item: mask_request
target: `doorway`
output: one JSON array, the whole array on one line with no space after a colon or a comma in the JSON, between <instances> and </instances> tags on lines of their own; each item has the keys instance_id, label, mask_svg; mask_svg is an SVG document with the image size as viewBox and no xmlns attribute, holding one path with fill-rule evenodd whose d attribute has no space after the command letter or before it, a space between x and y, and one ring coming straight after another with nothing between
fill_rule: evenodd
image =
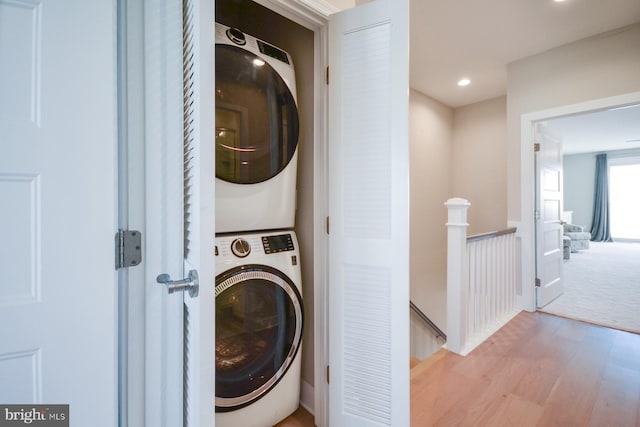
<instances>
[{"instance_id":1,"label":"doorway","mask_svg":"<svg viewBox=\"0 0 640 427\"><path fill-rule=\"evenodd\" d=\"M521 117L521 136L520 153L521 171L520 175L521 181L520 210L523 214L518 225L522 235L520 277L521 277L522 295L517 296L519 304L524 310L535 311L535 273L534 256L536 249L534 234L534 210L533 203L535 198L534 185L534 153L532 149L534 143L533 132L534 123L561 117L566 117L592 111L600 111L624 107L640 103L640 92L632 92L626 94L597 99L524 114Z\"/></svg>"},{"instance_id":2,"label":"doorway","mask_svg":"<svg viewBox=\"0 0 640 427\"><path fill-rule=\"evenodd\" d=\"M298 17L314 33L314 47L309 53L313 54L314 64L311 74L313 78L313 94L317 101L317 107L310 122L314 124L313 166L312 170L313 178L313 192L310 196L314 202L313 213L313 247L317 248L310 260L316 268L313 269L314 282L321 285L314 289L313 296L317 296L310 306L317 309L315 313L309 314L315 319L321 319L316 322L313 340L315 347L316 362L314 367L315 391L315 402L321 401L320 407L316 406L316 422L320 425L327 425L327 420L318 421L318 411L326 417L327 409L325 403L328 399L327 372L325 361L329 347L326 341L328 326L324 320L329 318L325 308L328 293L328 289L317 289L329 281L324 277L328 275L328 243L329 239L325 221L327 210L326 194L328 186L328 173L332 176L331 184L339 182L334 171L328 172L327 135L328 130L327 121L328 110L332 112L332 126L331 131L339 136L343 134L339 125L344 114L339 103L335 102L328 106L328 90L325 80L325 68L328 61L327 57L328 51L327 16L309 6L300 5L293 1L285 0L274 1L260 0L261 3L269 7L274 6L278 12L285 8L289 16ZM336 26L332 27L336 38L342 37L346 34L357 34L376 25L380 22L382 27L390 31L385 36L391 40L388 46L393 48L394 58L400 57L407 60L396 61L407 65L399 66L395 63L391 66L391 54L379 56L388 60L386 70L393 72L387 81L392 82L393 86L388 92L382 91L386 95L394 94L396 103L398 98L404 100L408 91L408 52L406 41L408 13L406 7L399 7L393 2L386 0L363 6L358 10L336 16ZM375 135L394 136L394 148L392 153L402 158L392 162L394 168L389 176L394 178L399 177L403 177L408 169L404 144L397 144L398 139L407 140L405 126L407 113L403 108L394 109L392 116L379 114L375 117L378 122L389 121L394 131L385 133L379 132ZM394 285L394 293L388 292L392 297L393 319L388 320L394 320L392 339L401 343L405 343L404 333L409 329L404 327L402 320L408 319L408 307L406 303L408 296L404 295L404 286L408 284L408 280L395 280L388 283ZM408 416L408 407L403 406L408 403L408 399L404 397L405 387L408 394L408 376L398 375L393 375L392 379L395 386L395 392L390 396L394 409L393 416L404 418ZM200 173L204 178L200 180L203 200L211 202L213 198L213 190L207 177L213 177L214 173L210 164L214 158L213 149L205 144L200 145L208 149L198 160L207 167ZM212 120L216 112L212 111L213 103L209 97L200 97L202 106L203 114L199 114L200 122L200 133L207 137L200 140L204 141L214 139L213 133L214 127ZM409 256L405 253L408 236L405 235L409 227L393 227L402 231L402 235L396 234L390 242L380 250L375 251L376 255L387 254L392 251L407 260ZM202 49L201 57L205 58L204 65L198 70L201 76L208 77L201 79L201 84L206 87L208 93L213 94L214 90L212 87L214 79L209 73L214 70L213 61L213 49ZM405 347L401 345L395 345L388 347L393 349L392 360L393 366L389 365L376 371L388 375L399 370L398 366L405 366L408 354L404 357ZM206 317L212 314L211 305L206 305L206 301L212 301L214 297L210 287L203 287L208 294L205 299L199 299L204 302L198 308L202 308L198 321L205 333L213 324L213 320L207 321ZM211 417L205 402L212 391L210 387L203 388L199 392L188 394L196 399L201 396L202 400L194 402L198 404L190 413L200 414L204 417ZM359 99L351 97L349 99L351 109L361 114L368 114L369 106L379 104L386 106L394 104L385 98L376 99L378 103L366 103ZM394 212L393 218L406 218L399 210L408 206L405 191L393 193L393 202L389 206L390 211ZM372 86L376 83L363 78L364 74L356 72L362 70L358 65L362 62L352 61L351 76L366 84L367 94L377 93ZM334 76L343 76L338 67L345 61L341 58L347 56L336 48L333 52ZM205 359L210 361L209 356L213 354L213 350L202 347L197 349L198 361L205 365ZM202 31L198 33L199 43L198 47L207 46L212 42L210 38L212 31ZM331 388L339 391L343 390L336 385L341 378L342 369L332 369ZM203 385L207 386L207 380L211 377L213 369L209 365L200 370ZM344 140L332 134L336 146L349 147L353 138ZM213 283L211 269L207 267L207 275L200 275L205 278L205 283ZM213 26L213 19L200 20L200 29L209 25ZM207 251L213 252L212 244L201 248L200 254L208 255ZM355 129L353 135L366 142L361 129ZM347 30L340 30L340 25L344 25L348 17L352 27ZM203 218L201 223L214 216L207 211L197 219ZM368 55L367 45L354 51L363 55ZM332 341L337 341L336 335L332 335L331 349L333 353L337 347ZM190 343L190 349L197 345L197 341L193 339ZM337 312L336 304L331 304L331 312ZM206 239L211 238L215 235L213 231L207 234ZM337 292L332 292L332 302L336 300ZM207 4L199 4L205 8L212 6L206 2L202 2ZM375 39L368 34L364 34L365 39ZM375 189L368 185L367 190L373 193ZM350 324L340 330L353 329ZM341 98L337 96L331 96L332 101ZM385 258L394 261L396 257L389 256ZM339 280L331 280L332 284L342 282ZM213 333L207 333L204 337L212 337ZM340 82L339 78L334 77L333 82ZM363 203L357 199L356 207ZM173 393L175 387L169 390L167 394ZM351 153L358 154L359 150L352 150ZM182 208L182 203L175 203L178 207ZM354 331L354 337L358 337L358 331ZM392 138L387 138L386 143L390 143ZM398 299L402 299L403 304L398 304ZM369 183L360 179L358 183ZM332 411L338 416L342 412ZM339 210L332 219L338 217ZM340 406L332 404L332 409ZM333 420L330 424L340 424ZM402 184L401 179L397 178L397 182ZM345 287L339 288L336 284L335 289L339 290ZM386 156L377 156L381 158L390 158ZM331 316L333 322L337 316ZM395 262L394 266L403 264ZM368 22L362 23L366 17ZM331 162L333 166L339 162ZM317 357L323 358L321 363ZM284 43L278 43L284 48ZM153 151L154 145L148 151ZM363 344L367 340L360 340ZM165 182L160 179L156 182ZM193 310L191 313L199 314ZM175 215L180 219L181 215ZM332 396L338 395L332 392ZM294 50L289 48L290 53ZM307 262L302 259L301 263ZM343 22L338 20L344 18ZM147 408L153 407L149 404Z\"/></svg>"},{"instance_id":3,"label":"doorway","mask_svg":"<svg viewBox=\"0 0 640 427\"><path fill-rule=\"evenodd\" d=\"M636 270L633 261L640 247L628 242L623 235L633 236L635 224L627 222L626 211L632 210L638 199L633 183L640 182L640 142L637 137L640 133L640 107L636 105L620 106L550 119L546 123L563 138L564 210L563 214L565 236L579 240L570 242L570 250L564 254L563 271L564 293L541 310L545 312L624 330L639 331L640 327L635 320L640 299L636 300L632 284L640 278L640 269ZM613 232L614 242L589 242L594 205L595 156L604 153L608 158L609 182L609 209L612 229L615 222L619 227ZM575 231L584 231L586 242L578 241L583 238Z\"/></svg>"}]
</instances>

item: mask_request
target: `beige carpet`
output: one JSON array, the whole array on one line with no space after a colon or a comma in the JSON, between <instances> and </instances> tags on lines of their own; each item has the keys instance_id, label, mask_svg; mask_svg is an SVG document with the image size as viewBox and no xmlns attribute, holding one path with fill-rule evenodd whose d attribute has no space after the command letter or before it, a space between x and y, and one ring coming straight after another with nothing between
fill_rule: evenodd
<instances>
[{"instance_id":1,"label":"beige carpet","mask_svg":"<svg viewBox=\"0 0 640 427\"><path fill-rule=\"evenodd\" d=\"M540 311L636 333L640 333L640 243L607 242L590 242L590 249L571 254L570 260L564 262L564 294Z\"/></svg>"}]
</instances>

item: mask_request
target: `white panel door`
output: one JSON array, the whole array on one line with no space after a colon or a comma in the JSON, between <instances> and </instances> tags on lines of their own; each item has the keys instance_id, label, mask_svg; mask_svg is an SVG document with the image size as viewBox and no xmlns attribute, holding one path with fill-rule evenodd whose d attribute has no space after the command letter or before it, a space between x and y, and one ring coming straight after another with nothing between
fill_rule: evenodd
<instances>
[{"instance_id":1,"label":"white panel door","mask_svg":"<svg viewBox=\"0 0 640 427\"><path fill-rule=\"evenodd\" d=\"M114 237L116 230L116 141L116 6L114 0L0 0L0 269L0 385L0 403L70 404L70 426L115 426L117 422L117 285L114 261Z\"/></svg>"},{"instance_id":2,"label":"white panel door","mask_svg":"<svg viewBox=\"0 0 640 427\"><path fill-rule=\"evenodd\" d=\"M330 426L409 426L409 251L408 64L408 1L379 0L332 16L330 23L330 170L329 174L330 232L330 298L329 307L330 329Z\"/></svg>"},{"instance_id":3,"label":"white panel door","mask_svg":"<svg viewBox=\"0 0 640 427\"><path fill-rule=\"evenodd\" d=\"M563 229L561 218L563 207L562 190L563 186L562 167L562 140L560 136L556 135L544 123L536 123L534 142L540 145L536 157L536 299L538 308L543 307L561 295L563 291L562 275L563 271Z\"/></svg>"}]
</instances>

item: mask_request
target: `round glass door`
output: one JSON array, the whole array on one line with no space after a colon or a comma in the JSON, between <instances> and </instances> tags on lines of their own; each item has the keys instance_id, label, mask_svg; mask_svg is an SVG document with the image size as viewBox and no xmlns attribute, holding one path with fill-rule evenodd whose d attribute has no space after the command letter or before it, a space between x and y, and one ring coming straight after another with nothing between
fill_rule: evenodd
<instances>
[{"instance_id":1,"label":"round glass door","mask_svg":"<svg viewBox=\"0 0 640 427\"><path fill-rule=\"evenodd\" d=\"M216 125L216 177L225 181L238 184L253 184L265 181L273 177L285 168L295 153L299 134L298 114L295 99L284 81L273 67L259 57L244 49L230 45L216 44L216 64L223 64L216 67L215 121Z\"/></svg>"},{"instance_id":2,"label":"round glass door","mask_svg":"<svg viewBox=\"0 0 640 427\"><path fill-rule=\"evenodd\" d=\"M215 355L216 377L216 411L220 412L233 410L249 404L266 394L283 376L295 357L300 345L302 335L302 299L296 287L288 277L276 269L262 265L246 265L229 270L216 278L216 336Z\"/></svg>"}]
</instances>

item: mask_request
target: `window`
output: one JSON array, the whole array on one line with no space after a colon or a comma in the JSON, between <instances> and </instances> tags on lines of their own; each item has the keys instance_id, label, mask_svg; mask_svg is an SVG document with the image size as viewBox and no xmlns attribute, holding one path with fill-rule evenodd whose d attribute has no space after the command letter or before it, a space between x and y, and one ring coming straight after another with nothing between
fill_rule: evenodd
<instances>
[{"instance_id":1,"label":"window","mask_svg":"<svg viewBox=\"0 0 640 427\"><path fill-rule=\"evenodd\" d=\"M633 239L640 240L640 158L611 159L609 163L609 182L610 202L611 234L614 239Z\"/></svg>"}]
</instances>

